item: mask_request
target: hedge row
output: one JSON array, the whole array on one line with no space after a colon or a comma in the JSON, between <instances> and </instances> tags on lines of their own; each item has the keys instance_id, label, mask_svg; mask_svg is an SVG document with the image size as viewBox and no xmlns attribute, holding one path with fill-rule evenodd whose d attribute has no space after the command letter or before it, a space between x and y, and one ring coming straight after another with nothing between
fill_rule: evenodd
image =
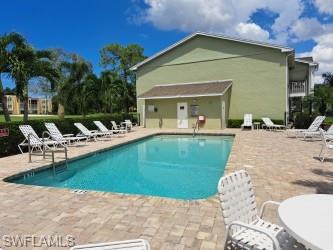
<instances>
[{"instance_id":1,"label":"hedge row","mask_svg":"<svg viewBox=\"0 0 333 250\"><path fill-rule=\"evenodd\" d=\"M79 132L74 125L75 122L80 122L85 125L89 129L93 130L97 129L97 128L92 121L98 120L102 122L105 126L111 129L111 120L115 120L118 124L126 119L130 119L134 122L138 122L136 116L132 114L115 114L111 115L105 115L90 117L64 118L66 119L46 119L30 120L26 123L19 121L12 122L0 123L0 128L9 128L9 137L0 137L0 157L2 157L19 153L17 145L24 140L24 138L19 129L19 125L26 124L31 125L39 136L42 136L42 134L46 129L44 125L45 122L54 122L59 129L63 134L71 133L76 134Z\"/></svg>"},{"instance_id":2,"label":"hedge row","mask_svg":"<svg viewBox=\"0 0 333 250\"><path fill-rule=\"evenodd\" d=\"M240 128L244 121L243 119L229 119L228 122L228 128ZM273 120L275 119L271 120L276 124L283 125L284 123L284 121L282 120ZM253 119L253 122L260 122L258 123L263 124L263 121L260 119Z\"/></svg>"}]
</instances>

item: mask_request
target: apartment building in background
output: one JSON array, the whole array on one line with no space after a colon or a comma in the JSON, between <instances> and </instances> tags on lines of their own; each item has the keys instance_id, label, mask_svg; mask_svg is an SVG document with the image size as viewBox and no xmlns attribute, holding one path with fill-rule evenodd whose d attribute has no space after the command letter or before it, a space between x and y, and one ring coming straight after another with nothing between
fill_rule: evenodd
<instances>
[{"instance_id":1,"label":"apartment building in background","mask_svg":"<svg viewBox=\"0 0 333 250\"><path fill-rule=\"evenodd\" d=\"M36 98L30 97L28 103L28 108L29 114L50 114L52 111L52 102L50 99L42 98ZM13 95L6 95L7 101L7 107L10 114L15 115L23 114L24 110L24 103L17 96ZM2 114L2 107L0 104L0 111Z\"/></svg>"}]
</instances>

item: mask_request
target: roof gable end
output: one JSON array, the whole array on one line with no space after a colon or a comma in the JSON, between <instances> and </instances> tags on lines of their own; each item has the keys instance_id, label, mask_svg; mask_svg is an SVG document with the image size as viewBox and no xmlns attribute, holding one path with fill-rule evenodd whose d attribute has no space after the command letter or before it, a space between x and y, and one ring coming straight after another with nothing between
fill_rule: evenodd
<instances>
[{"instance_id":1,"label":"roof gable end","mask_svg":"<svg viewBox=\"0 0 333 250\"><path fill-rule=\"evenodd\" d=\"M137 64L131 67L130 70L134 71L138 69L138 68L151 61L158 57L162 56L163 55L169 51L183 44L192 38L201 36L208 37L216 38L226 40L244 43L266 47L280 50L282 52L294 52L294 50L293 49L289 47L262 42L250 40L239 38L222 35L210 34L208 33L199 32L192 34L179 41L178 42L173 44L165 49L157 53Z\"/></svg>"}]
</instances>

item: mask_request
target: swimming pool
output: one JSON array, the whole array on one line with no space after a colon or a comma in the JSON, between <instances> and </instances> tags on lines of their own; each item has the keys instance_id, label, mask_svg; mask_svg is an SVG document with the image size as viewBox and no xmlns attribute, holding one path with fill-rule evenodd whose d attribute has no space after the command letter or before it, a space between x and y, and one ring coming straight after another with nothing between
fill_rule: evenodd
<instances>
[{"instance_id":1,"label":"swimming pool","mask_svg":"<svg viewBox=\"0 0 333 250\"><path fill-rule=\"evenodd\" d=\"M206 198L215 194L218 181L224 170L232 146L233 136L199 136L193 137L189 135L157 135L118 147L70 162L67 169L60 166L57 174L54 173L52 168L24 175L14 179L10 182L30 185L47 186L72 189L102 191L120 193L148 195L190 200Z\"/></svg>"}]
</instances>

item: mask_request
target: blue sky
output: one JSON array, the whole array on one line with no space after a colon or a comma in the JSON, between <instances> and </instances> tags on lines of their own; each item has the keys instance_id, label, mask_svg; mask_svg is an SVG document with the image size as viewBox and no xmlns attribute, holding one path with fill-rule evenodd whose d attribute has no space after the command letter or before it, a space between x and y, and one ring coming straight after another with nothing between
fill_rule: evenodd
<instances>
[{"instance_id":1,"label":"blue sky","mask_svg":"<svg viewBox=\"0 0 333 250\"><path fill-rule=\"evenodd\" d=\"M146 56L150 55L177 41L190 33L198 30L237 36L281 44L286 44L295 48L298 54L307 56L312 55L321 64L322 69L319 73L333 69L333 39L333 1L323 0L289 0L287 5L285 1L265 0L250 1L246 0L233 1L229 0L196 0L191 1L183 0L111 0L91 0L69 1L62 0L52 1L32 0L28 1L16 0L5 1L1 2L0 29L0 34L15 31L24 35L31 44L37 49L54 48L62 48L66 51L78 53L93 64L96 73L100 73L99 60L99 50L104 46L110 43L119 43L124 44L137 43L144 47ZM12 85L9 80L5 80L5 85Z\"/></svg>"}]
</instances>

